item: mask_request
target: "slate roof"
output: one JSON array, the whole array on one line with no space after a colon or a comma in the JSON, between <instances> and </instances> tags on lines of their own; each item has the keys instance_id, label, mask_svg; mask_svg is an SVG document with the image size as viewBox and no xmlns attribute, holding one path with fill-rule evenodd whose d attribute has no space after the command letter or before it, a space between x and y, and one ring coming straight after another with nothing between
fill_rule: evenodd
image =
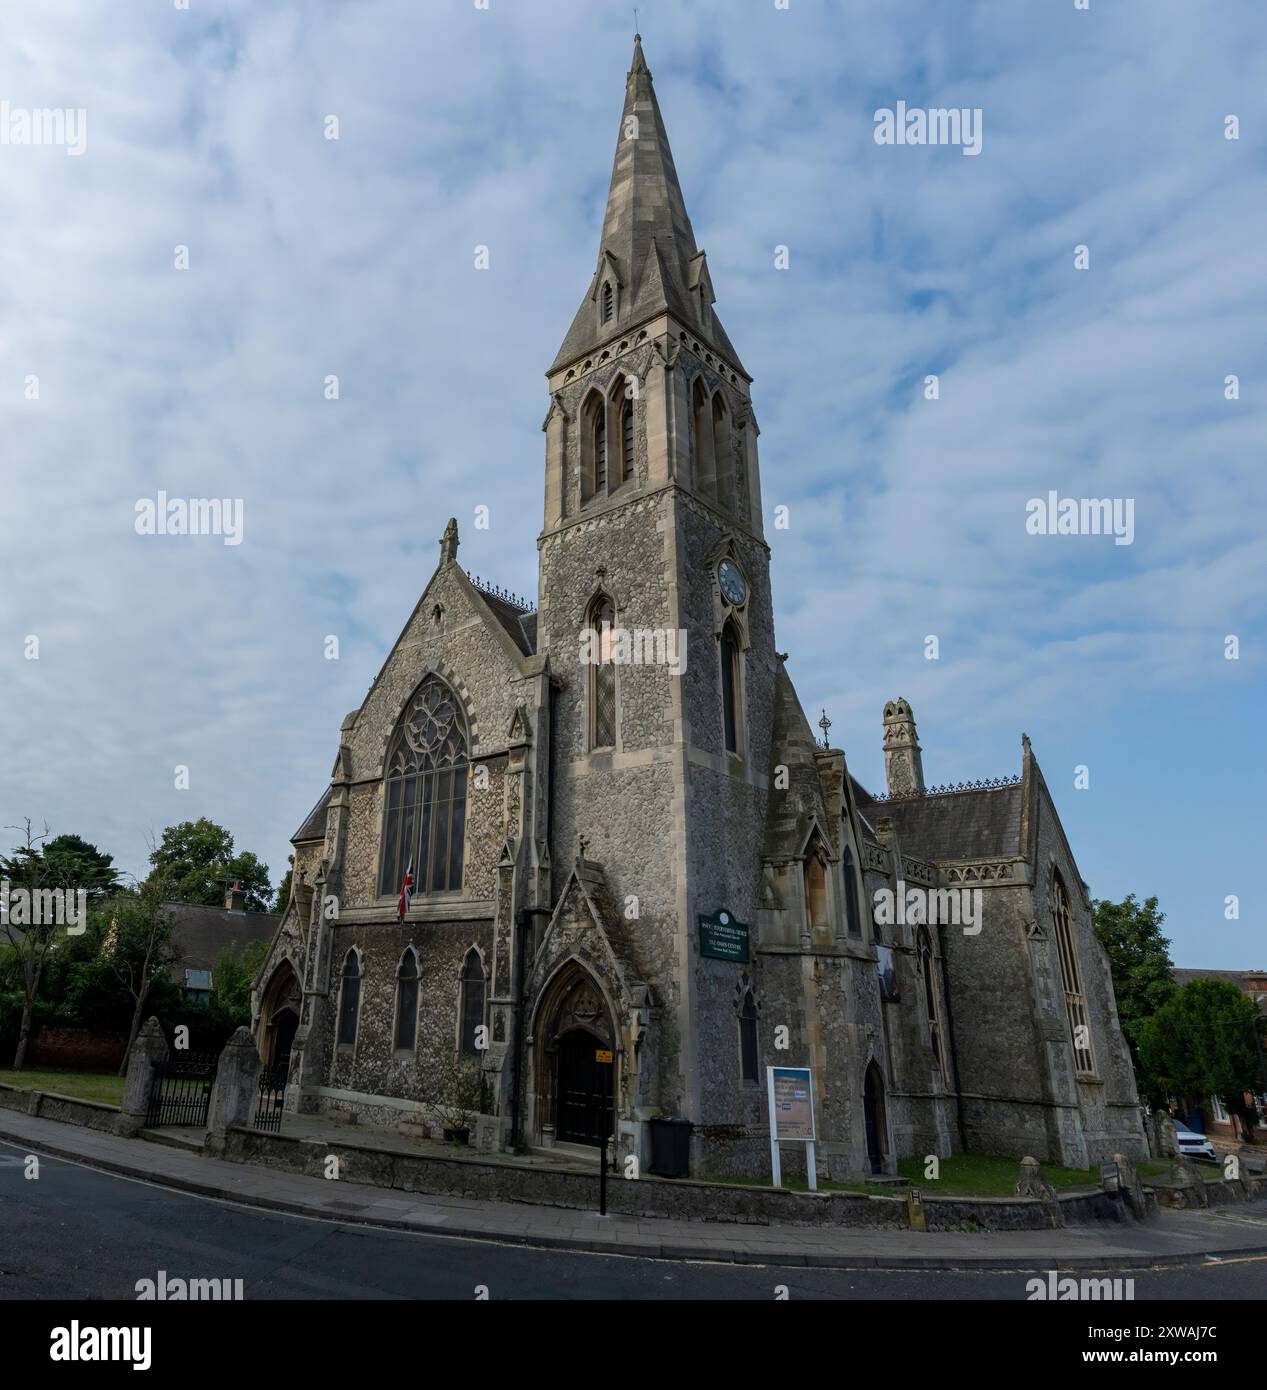
<instances>
[{"instance_id":1,"label":"slate roof","mask_svg":"<svg viewBox=\"0 0 1267 1390\"><path fill-rule=\"evenodd\" d=\"M280 917L270 913L236 912L220 907L198 905L182 902L167 902L162 905L175 918L172 939L179 956L179 968L210 970L228 947L234 946L240 949L254 940L272 940Z\"/></svg>"},{"instance_id":2,"label":"slate roof","mask_svg":"<svg viewBox=\"0 0 1267 1390\"><path fill-rule=\"evenodd\" d=\"M1260 1009L1267 1013L1267 970L1247 971L1189 968L1173 968L1171 973L1175 983L1181 987L1196 980L1213 978L1225 980L1255 999Z\"/></svg>"},{"instance_id":3,"label":"slate roof","mask_svg":"<svg viewBox=\"0 0 1267 1390\"><path fill-rule=\"evenodd\" d=\"M1022 787L1020 783L1004 787L877 801L855 782L855 793L859 809L871 824L887 815L892 821L904 853L923 860L937 862L998 856L1007 857L1023 854L1021 835Z\"/></svg>"},{"instance_id":4,"label":"slate roof","mask_svg":"<svg viewBox=\"0 0 1267 1390\"><path fill-rule=\"evenodd\" d=\"M327 788L322 794L313 809L300 827L291 838L293 843L321 839L325 838L327 810L331 790Z\"/></svg>"},{"instance_id":5,"label":"slate roof","mask_svg":"<svg viewBox=\"0 0 1267 1390\"><path fill-rule=\"evenodd\" d=\"M536 648L537 614L523 612L513 605L494 595L479 589L480 596L515 643L524 656L534 655Z\"/></svg>"},{"instance_id":6,"label":"slate roof","mask_svg":"<svg viewBox=\"0 0 1267 1390\"><path fill-rule=\"evenodd\" d=\"M549 373L587 355L613 335L668 309L743 371L732 344L711 306L700 315L697 287L702 265L651 77L637 35L627 86L595 274ZM596 300L599 279L609 255L615 263L619 287L615 320L602 325ZM636 117L637 139L625 138Z\"/></svg>"}]
</instances>

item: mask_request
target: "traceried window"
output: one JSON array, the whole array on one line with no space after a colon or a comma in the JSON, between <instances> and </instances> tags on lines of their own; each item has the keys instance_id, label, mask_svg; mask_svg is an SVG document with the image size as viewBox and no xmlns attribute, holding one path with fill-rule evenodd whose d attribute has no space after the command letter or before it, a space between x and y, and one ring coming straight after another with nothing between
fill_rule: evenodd
<instances>
[{"instance_id":1,"label":"traceried window","mask_svg":"<svg viewBox=\"0 0 1267 1390\"><path fill-rule=\"evenodd\" d=\"M1052 913L1055 939L1057 943L1068 1019L1077 1073L1082 1076L1094 1076L1095 1068L1085 1001L1083 993L1067 895L1059 875L1053 873L1051 881Z\"/></svg>"},{"instance_id":2,"label":"traceried window","mask_svg":"<svg viewBox=\"0 0 1267 1390\"><path fill-rule=\"evenodd\" d=\"M758 1017L753 991L749 989L744 992L739 1013L739 1029L741 1072L741 1079L745 1082L757 1082L759 1078Z\"/></svg>"},{"instance_id":3,"label":"traceried window","mask_svg":"<svg viewBox=\"0 0 1267 1390\"><path fill-rule=\"evenodd\" d=\"M359 958L355 950L349 950L345 958L342 973L339 1001L337 1041L340 1046L352 1046L356 1041L361 983L361 972Z\"/></svg>"},{"instance_id":4,"label":"traceried window","mask_svg":"<svg viewBox=\"0 0 1267 1390\"><path fill-rule=\"evenodd\" d=\"M616 671L614 645L614 606L609 598L601 595L591 607L589 625L594 635L590 650L596 658L590 667L590 745L593 749L614 748L616 744Z\"/></svg>"},{"instance_id":5,"label":"traceried window","mask_svg":"<svg viewBox=\"0 0 1267 1390\"><path fill-rule=\"evenodd\" d=\"M413 1050L416 1044L419 980L417 958L412 948L406 951L398 967L397 974L396 1020L394 1045L396 1050Z\"/></svg>"},{"instance_id":6,"label":"traceried window","mask_svg":"<svg viewBox=\"0 0 1267 1390\"><path fill-rule=\"evenodd\" d=\"M386 761L384 836L379 891L384 896L399 894L406 870L412 866L414 892L422 895L457 891L462 887L469 760L465 720L455 695L441 679L431 675L418 687Z\"/></svg>"},{"instance_id":7,"label":"traceried window","mask_svg":"<svg viewBox=\"0 0 1267 1390\"><path fill-rule=\"evenodd\" d=\"M460 1051L463 1056L478 1057L482 1054L477 1046L477 1028L485 1023L486 976L482 960L477 949L471 948L465 957L461 980L461 1026Z\"/></svg>"},{"instance_id":8,"label":"traceried window","mask_svg":"<svg viewBox=\"0 0 1267 1390\"><path fill-rule=\"evenodd\" d=\"M862 933L862 921L859 905L855 863L851 846L846 846L842 866L847 931L849 935L861 937Z\"/></svg>"},{"instance_id":9,"label":"traceried window","mask_svg":"<svg viewBox=\"0 0 1267 1390\"><path fill-rule=\"evenodd\" d=\"M727 622L723 630L720 646L720 668L724 745L727 752L739 754L741 747L742 716L741 711L741 651L737 632L732 622Z\"/></svg>"},{"instance_id":10,"label":"traceried window","mask_svg":"<svg viewBox=\"0 0 1267 1390\"><path fill-rule=\"evenodd\" d=\"M921 927L918 936L918 962L923 981L925 1009L931 1048L936 1066L940 1070L942 1066L942 1047L938 1001L938 993L934 959L929 935L926 929Z\"/></svg>"}]
</instances>

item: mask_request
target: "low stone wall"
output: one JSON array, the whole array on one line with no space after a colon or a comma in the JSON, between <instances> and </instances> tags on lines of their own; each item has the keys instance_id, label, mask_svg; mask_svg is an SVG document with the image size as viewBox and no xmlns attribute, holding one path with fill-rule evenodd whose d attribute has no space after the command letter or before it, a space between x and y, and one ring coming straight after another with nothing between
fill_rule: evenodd
<instances>
[{"instance_id":1,"label":"low stone wall","mask_svg":"<svg viewBox=\"0 0 1267 1390\"><path fill-rule=\"evenodd\" d=\"M239 1128L228 1131L222 1157L309 1176L324 1177L328 1155L338 1156L342 1180L410 1192L591 1210L598 1206L598 1175L485 1162L475 1157L436 1157L393 1153L333 1137L319 1142ZM608 1209L627 1215L762 1225L778 1224L856 1228L907 1229L907 1198L836 1192L800 1193L706 1183L690 1179L670 1180L649 1175L635 1181L608 1176ZM1123 1201L1099 1192L1069 1194L1049 1203L1027 1198L923 1198L928 1230L993 1231L1054 1228L1066 1225L1133 1220Z\"/></svg>"},{"instance_id":2,"label":"low stone wall","mask_svg":"<svg viewBox=\"0 0 1267 1390\"><path fill-rule=\"evenodd\" d=\"M119 1108L108 1104L0 1084L0 1108L14 1110L42 1118L102 1131L113 1131L119 1114Z\"/></svg>"},{"instance_id":3,"label":"low stone wall","mask_svg":"<svg viewBox=\"0 0 1267 1390\"><path fill-rule=\"evenodd\" d=\"M1201 1180L1201 1186L1165 1180L1148 1180L1144 1185L1160 1206L1178 1209L1196 1209L1240 1203L1267 1197L1267 1176L1245 1175L1238 1179Z\"/></svg>"}]
</instances>

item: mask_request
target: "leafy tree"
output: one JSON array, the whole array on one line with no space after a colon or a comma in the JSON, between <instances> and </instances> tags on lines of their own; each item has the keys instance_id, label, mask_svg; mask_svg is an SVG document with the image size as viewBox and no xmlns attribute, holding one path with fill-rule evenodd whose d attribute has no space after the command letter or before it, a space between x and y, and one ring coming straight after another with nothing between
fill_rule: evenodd
<instances>
[{"instance_id":1,"label":"leafy tree","mask_svg":"<svg viewBox=\"0 0 1267 1390\"><path fill-rule=\"evenodd\" d=\"M273 904L272 911L279 914L285 911L288 904L291 892L293 873L294 858L293 854L288 856L288 868L278 888Z\"/></svg>"},{"instance_id":2,"label":"leafy tree","mask_svg":"<svg viewBox=\"0 0 1267 1390\"><path fill-rule=\"evenodd\" d=\"M113 866L113 856L100 851L96 846L73 834L61 834L48 841L43 847L42 855L49 881L62 889L85 889L90 903L100 901L118 889L118 872Z\"/></svg>"},{"instance_id":3,"label":"leafy tree","mask_svg":"<svg viewBox=\"0 0 1267 1390\"><path fill-rule=\"evenodd\" d=\"M22 831L24 839L7 857L0 856L0 878L8 879L10 885L30 895L32 910L17 912L7 897L0 929L12 953L11 970L17 977L17 989L9 992L22 995L13 1065L15 1072L23 1069L28 1042L33 1030L37 999L43 973L59 930L50 913L42 906L36 910L37 896L58 887L52 880L50 867L45 861L41 847L48 837L47 823L42 834L34 834L29 816L22 827L8 827Z\"/></svg>"},{"instance_id":4,"label":"leafy tree","mask_svg":"<svg viewBox=\"0 0 1267 1390\"><path fill-rule=\"evenodd\" d=\"M1130 1049L1140 1091L1154 1105L1163 1105L1167 1098L1166 1089L1157 1076L1151 1073L1140 1057L1139 1040L1144 1023L1175 993L1168 939L1162 935L1161 925L1166 915L1158 911L1158 898L1150 897L1141 905L1132 893L1119 903L1099 899L1093 905L1094 931L1109 957L1119 1019Z\"/></svg>"},{"instance_id":5,"label":"leafy tree","mask_svg":"<svg viewBox=\"0 0 1267 1390\"><path fill-rule=\"evenodd\" d=\"M1255 1002L1230 982L1213 977L1193 980L1178 990L1141 1026L1139 1048L1144 1065L1171 1095L1204 1105L1211 1094L1220 1097L1229 1112L1240 1117L1247 1136L1252 1139L1253 1116L1244 1103L1244 1093L1259 1085L1259 1064L1255 1035L1261 1016Z\"/></svg>"},{"instance_id":6,"label":"leafy tree","mask_svg":"<svg viewBox=\"0 0 1267 1390\"><path fill-rule=\"evenodd\" d=\"M151 851L150 862L153 870L163 877L171 900L214 906L223 905L227 887L236 880L241 881L246 894L246 906L248 911L267 911L271 900L268 868L249 850L234 855L234 840L230 832L204 816L196 821L186 821L164 829L159 845Z\"/></svg>"},{"instance_id":7,"label":"leafy tree","mask_svg":"<svg viewBox=\"0 0 1267 1390\"><path fill-rule=\"evenodd\" d=\"M166 978L168 969L179 957L172 940L175 918L163 905L167 887L164 875L157 871L141 884L134 894L119 898L114 904L110 928L104 944L104 953L116 978L133 1002L127 1047L119 1071L120 1076L126 1074L128 1060L141 1025L146 1002L155 983Z\"/></svg>"},{"instance_id":8,"label":"leafy tree","mask_svg":"<svg viewBox=\"0 0 1267 1390\"><path fill-rule=\"evenodd\" d=\"M251 992L252 986L270 946L270 941L261 939L249 942L241 947L232 944L217 960L212 973L213 983L213 999L225 1012L233 1027L251 1025Z\"/></svg>"}]
</instances>

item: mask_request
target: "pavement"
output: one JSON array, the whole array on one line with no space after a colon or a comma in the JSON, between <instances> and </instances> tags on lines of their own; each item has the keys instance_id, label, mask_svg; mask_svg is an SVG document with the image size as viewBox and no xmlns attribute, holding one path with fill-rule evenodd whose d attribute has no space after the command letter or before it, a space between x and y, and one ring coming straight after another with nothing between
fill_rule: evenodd
<instances>
[{"instance_id":1,"label":"pavement","mask_svg":"<svg viewBox=\"0 0 1267 1390\"><path fill-rule=\"evenodd\" d=\"M1002 1269L1039 1266L1061 1269L1142 1269L1267 1256L1267 1201L1201 1211L1164 1211L1153 1221L1036 1232L934 1233L703 1222L611 1215L553 1207L404 1193L342 1181L326 1181L203 1156L188 1147L129 1139L6 1110L0 1112L0 1139L38 1155L53 1156L179 1191L275 1212L384 1229L566 1251L758 1265L802 1266L824 1269Z\"/></svg>"}]
</instances>

